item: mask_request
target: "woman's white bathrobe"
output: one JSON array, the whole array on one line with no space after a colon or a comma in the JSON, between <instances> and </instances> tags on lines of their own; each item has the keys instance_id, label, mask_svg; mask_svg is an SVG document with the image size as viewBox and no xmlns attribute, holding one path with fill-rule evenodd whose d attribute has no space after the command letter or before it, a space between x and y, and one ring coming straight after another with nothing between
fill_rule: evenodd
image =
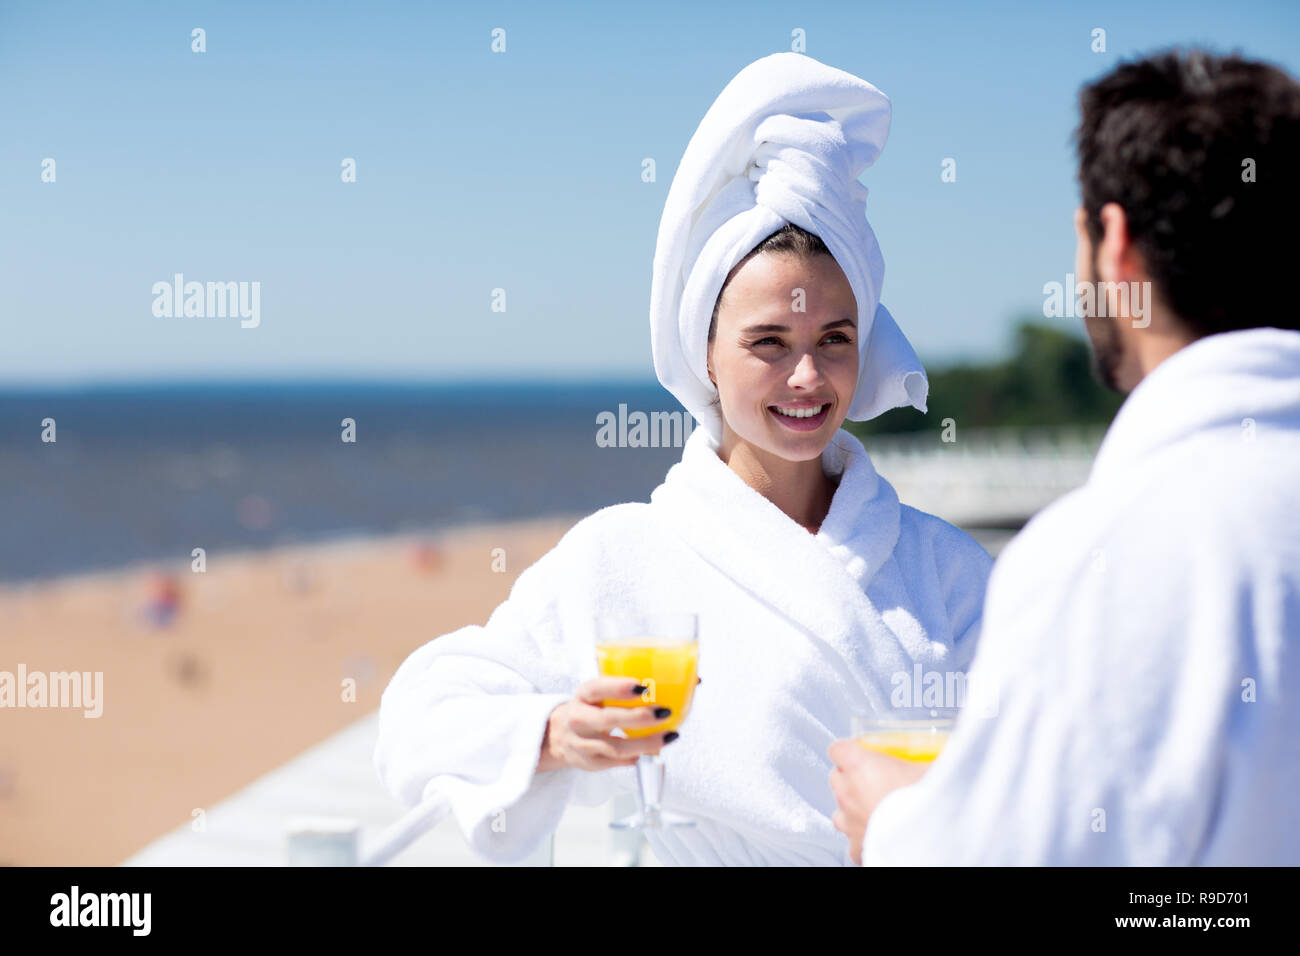
<instances>
[{"instance_id":1,"label":"woman's white bathrobe","mask_svg":"<svg viewBox=\"0 0 1300 956\"><path fill-rule=\"evenodd\" d=\"M1041 512L1003 551L990 581L981 644L968 678L997 697L992 720L964 714L946 748L921 782L887 795L871 818L864 843L864 864L1300 865L1300 332L1258 328L1201 338L1160 363L1131 393L1105 437L1086 485Z\"/></svg>"},{"instance_id":2,"label":"woman's white bathrobe","mask_svg":"<svg viewBox=\"0 0 1300 956\"><path fill-rule=\"evenodd\" d=\"M591 617L624 609L697 611L701 616L699 687L679 739L662 750L667 769L666 806L696 818L697 828L646 832L653 850L664 864L847 864L847 842L829 821L836 805L828 784L828 745L849 733L852 711L886 706L901 676L911 679L918 662L924 671L963 671L975 647L991 558L970 536L933 516L900 505L892 487L877 475L860 441L840 430L821 456L825 473L842 475L828 515L814 537L747 484L719 458L707 430L697 427L650 502L607 506L576 524L553 549L525 571L485 626L468 626L429 642L404 661L382 697L375 764L387 788L407 806L441 793L476 851L502 862L523 858L555 827L569 798L591 805L634 788L634 770L534 772L548 716L581 682L597 675Z\"/></svg>"}]
</instances>

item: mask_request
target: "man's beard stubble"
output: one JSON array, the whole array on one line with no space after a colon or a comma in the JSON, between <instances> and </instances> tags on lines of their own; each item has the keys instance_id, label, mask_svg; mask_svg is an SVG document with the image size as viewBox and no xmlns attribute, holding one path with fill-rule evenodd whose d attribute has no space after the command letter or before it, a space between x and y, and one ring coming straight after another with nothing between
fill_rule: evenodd
<instances>
[{"instance_id":1,"label":"man's beard stubble","mask_svg":"<svg viewBox=\"0 0 1300 956\"><path fill-rule=\"evenodd\" d=\"M1091 367L1093 375L1102 386L1112 391L1124 394L1118 383L1118 371L1123 354L1119 336L1114 319L1107 317L1091 317L1085 319L1086 330L1092 346Z\"/></svg>"},{"instance_id":2,"label":"man's beard stubble","mask_svg":"<svg viewBox=\"0 0 1300 956\"><path fill-rule=\"evenodd\" d=\"M1124 355L1115 317L1094 315L1084 318L1085 329L1091 343L1091 370L1098 382L1109 390L1124 394L1118 383L1118 371ZM1097 254L1094 246L1092 257L1090 282L1094 282L1097 274ZM1093 296L1096 311L1106 311L1096 309L1097 297Z\"/></svg>"}]
</instances>

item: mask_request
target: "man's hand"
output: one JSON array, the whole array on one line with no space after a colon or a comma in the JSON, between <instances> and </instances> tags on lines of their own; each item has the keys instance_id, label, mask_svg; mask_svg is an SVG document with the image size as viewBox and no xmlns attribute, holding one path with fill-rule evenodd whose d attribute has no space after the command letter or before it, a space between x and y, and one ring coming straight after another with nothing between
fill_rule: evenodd
<instances>
[{"instance_id":1,"label":"man's hand","mask_svg":"<svg viewBox=\"0 0 1300 956\"><path fill-rule=\"evenodd\" d=\"M865 749L852 739L835 741L828 752L835 765L828 778L839 807L832 818L833 825L848 836L852 861L860 866L863 840L870 817L884 797L894 790L918 781L928 769L929 763L903 760Z\"/></svg>"}]
</instances>

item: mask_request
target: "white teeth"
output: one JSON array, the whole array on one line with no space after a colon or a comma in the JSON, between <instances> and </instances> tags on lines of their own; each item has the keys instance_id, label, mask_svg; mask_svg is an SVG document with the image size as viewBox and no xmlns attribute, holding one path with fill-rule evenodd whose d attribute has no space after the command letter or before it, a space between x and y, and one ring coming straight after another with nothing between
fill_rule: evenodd
<instances>
[{"instance_id":1,"label":"white teeth","mask_svg":"<svg viewBox=\"0 0 1300 956\"><path fill-rule=\"evenodd\" d=\"M774 410L778 413L788 417L803 418L814 417L827 407L826 405L816 406L817 407L798 409L785 409L778 406L773 406Z\"/></svg>"}]
</instances>

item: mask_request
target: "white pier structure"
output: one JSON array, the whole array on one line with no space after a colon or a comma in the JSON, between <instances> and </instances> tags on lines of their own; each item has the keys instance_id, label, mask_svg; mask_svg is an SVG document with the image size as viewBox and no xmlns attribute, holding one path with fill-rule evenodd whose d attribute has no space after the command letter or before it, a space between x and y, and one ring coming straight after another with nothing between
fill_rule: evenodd
<instances>
[{"instance_id":1,"label":"white pier structure","mask_svg":"<svg viewBox=\"0 0 1300 956\"><path fill-rule=\"evenodd\" d=\"M1038 511L1056 499L1085 483L1105 428L1091 428L1037 429L956 430L954 442L944 442L939 432L865 438L864 443L878 472L891 482L903 502L965 528L996 528L1017 529Z\"/></svg>"}]
</instances>

